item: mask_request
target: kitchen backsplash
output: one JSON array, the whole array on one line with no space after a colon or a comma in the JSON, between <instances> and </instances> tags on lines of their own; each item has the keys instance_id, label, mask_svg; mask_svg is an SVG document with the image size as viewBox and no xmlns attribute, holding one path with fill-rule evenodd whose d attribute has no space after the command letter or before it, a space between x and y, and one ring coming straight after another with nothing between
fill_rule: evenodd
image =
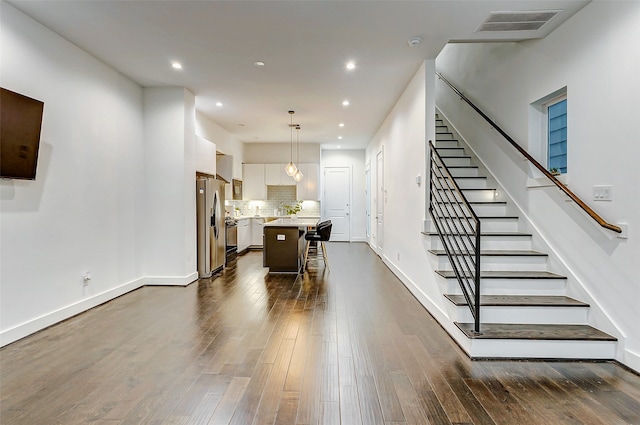
<instances>
[{"instance_id":1,"label":"kitchen backsplash","mask_svg":"<svg viewBox=\"0 0 640 425\"><path fill-rule=\"evenodd\" d=\"M258 207L259 215L266 216L272 216L285 215L283 209L283 205L293 205L296 201L296 186L267 186L267 200L263 201L229 200L225 201L226 209L229 213L233 213L237 207L240 211L240 215L248 216L252 216L256 214L256 207ZM302 216L307 216L320 217L320 201L309 201L305 200L302 205L303 210L297 215Z\"/></svg>"}]
</instances>

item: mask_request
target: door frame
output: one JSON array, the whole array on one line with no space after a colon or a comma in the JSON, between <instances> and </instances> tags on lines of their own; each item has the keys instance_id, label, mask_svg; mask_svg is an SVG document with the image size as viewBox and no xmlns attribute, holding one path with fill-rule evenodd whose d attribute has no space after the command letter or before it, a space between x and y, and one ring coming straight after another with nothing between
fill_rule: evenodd
<instances>
[{"instance_id":1,"label":"door frame","mask_svg":"<svg viewBox=\"0 0 640 425\"><path fill-rule=\"evenodd\" d=\"M376 241L374 250L381 258L383 254L384 238L384 222L385 218L384 209L385 202L384 175L384 146L381 146L379 151L376 154L376 234Z\"/></svg>"}]
</instances>

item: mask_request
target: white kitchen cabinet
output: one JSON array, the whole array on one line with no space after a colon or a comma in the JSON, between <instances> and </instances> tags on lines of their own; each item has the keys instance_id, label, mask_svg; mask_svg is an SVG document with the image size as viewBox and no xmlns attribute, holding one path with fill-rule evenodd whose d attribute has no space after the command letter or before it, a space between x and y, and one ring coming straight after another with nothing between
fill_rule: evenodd
<instances>
[{"instance_id":1,"label":"white kitchen cabinet","mask_svg":"<svg viewBox=\"0 0 640 425\"><path fill-rule=\"evenodd\" d=\"M265 164L243 164L243 200L262 200L266 199L265 168Z\"/></svg>"},{"instance_id":2,"label":"white kitchen cabinet","mask_svg":"<svg viewBox=\"0 0 640 425\"><path fill-rule=\"evenodd\" d=\"M267 185L293 185L296 183L294 179L286 174L285 167L288 164L265 164L265 168L266 182Z\"/></svg>"},{"instance_id":3,"label":"white kitchen cabinet","mask_svg":"<svg viewBox=\"0 0 640 425\"><path fill-rule=\"evenodd\" d=\"M299 182L297 182L297 192L296 199L301 200L320 200L319 185L319 166L315 163L303 163L301 164L297 164L303 174L303 179Z\"/></svg>"},{"instance_id":4,"label":"white kitchen cabinet","mask_svg":"<svg viewBox=\"0 0 640 425\"><path fill-rule=\"evenodd\" d=\"M251 219L247 218L238 220L237 234L238 238L238 245L237 249L239 253L247 249L251 244Z\"/></svg>"},{"instance_id":5,"label":"white kitchen cabinet","mask_svg":"<svg viewBox=\"0 0 640 425\"><path fill-rule=\"evenodd\" d=\"M264 218L251 218L251 247L262 248L263 246L263 232L264 222L265 222Z\"/></svg>"}]
</instances>

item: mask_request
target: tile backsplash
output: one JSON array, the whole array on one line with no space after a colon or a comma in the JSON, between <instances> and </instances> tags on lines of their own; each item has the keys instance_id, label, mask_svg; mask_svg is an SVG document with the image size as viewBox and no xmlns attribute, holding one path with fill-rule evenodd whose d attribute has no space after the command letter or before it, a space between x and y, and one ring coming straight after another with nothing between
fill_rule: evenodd
<instances>
[{"instance_id":1,"label":"tile backsplash","mask_svg":"<svg viewBox=\"0 0 640 425\"><path fill-rule=\"evenodd\" d=\"M263 201L229 200L225 200L226 210L232 213L238 207L241 215L252 216L256 214L256 206L258 209L258 214L264 216L272 216L285 215L282 209L283 205L293 205L296 201L296 186L267 186L267 200ZM320 217L320 201L309 201L305 200L302 205L303 210L297 215L302 216L309 216Z\"/></svg>"}]
</instances>

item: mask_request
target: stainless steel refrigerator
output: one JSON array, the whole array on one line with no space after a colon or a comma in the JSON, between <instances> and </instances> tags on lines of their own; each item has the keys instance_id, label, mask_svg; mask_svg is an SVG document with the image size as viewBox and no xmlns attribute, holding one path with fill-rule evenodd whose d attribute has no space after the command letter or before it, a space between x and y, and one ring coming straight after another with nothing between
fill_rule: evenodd
<instances>
[{"instance_id":1,"label":"stainless steel refrigerator","mask_svg":"<svg viewBox=\"0 0 640 425\"><path fill-rule=\"evenodd\" d=\"M196 181L197 185L196 191L197 199L197 246L198 268L199 277L206 278L224 267L226 254L224 203L225 190L223 181L205 177L197 177Z\"/></svg>"}]
</instances>

